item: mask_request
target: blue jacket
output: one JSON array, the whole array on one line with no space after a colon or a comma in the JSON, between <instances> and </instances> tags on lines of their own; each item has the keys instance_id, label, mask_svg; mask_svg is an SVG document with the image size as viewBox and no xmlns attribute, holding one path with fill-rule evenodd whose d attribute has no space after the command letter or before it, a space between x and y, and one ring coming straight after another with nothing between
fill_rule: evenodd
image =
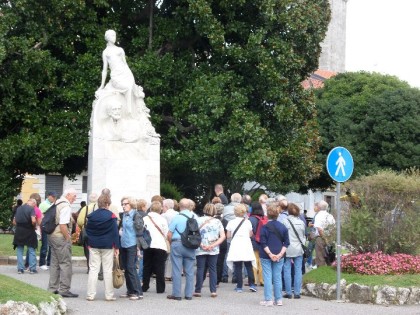
<instances>
[{"instance_id":1,"label":"blue jacket","mask_svg":"<svg viewBox=\"0 0 420 315\"><path fill-rule=\"evenodd\" d=\"M281 252L282 246L287 248L290 244L288 233L288 229L283 224L276 220L271 220L261 228L260 237L260 250L259 248L260 258L270 259L264 250L264 248L268 246L271 252L276 255ZM282 239L282 243L277 236L268 229L268 225L271 228L275 228L279 233Z\"/></svg>"},{"instance_id":2,"label":"blue jacket","mask_svg":"<svg viewBox=\"0 0 420 315\"><path fill-rule=\"evenodd\" d=\"M104 209L98 209L87 216L86 232L88 237L88 246L95 248L104 249L119 248L120 243L117 222L117 218L110 210Z\"/></svg>"}]
</instances>

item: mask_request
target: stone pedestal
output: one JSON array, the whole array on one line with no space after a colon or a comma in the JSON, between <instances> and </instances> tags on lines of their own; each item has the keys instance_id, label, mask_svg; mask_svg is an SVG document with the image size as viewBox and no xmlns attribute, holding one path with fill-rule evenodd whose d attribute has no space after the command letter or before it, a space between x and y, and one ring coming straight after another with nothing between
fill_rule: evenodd
<instances>
[{"instance_id":1,"label":"stone pedestal","mask_svg":"<svg viewBox=\"0 0 420 315\"><path fill-rule=\"evenodd\" d=\"M125 107L124 96L120 93L115 93L104 89L97 97L93 104L91 120L88 168L88 194L95 192L99 194L104 187L111 190L112 203L119 206L123 196L131 196L137 199L141 198L149 201L152 196L160 194L160 138L155 132L148 118L148 112L143 112L139 109L136 115L125 113Z\"/></svg>"}]
</instances>

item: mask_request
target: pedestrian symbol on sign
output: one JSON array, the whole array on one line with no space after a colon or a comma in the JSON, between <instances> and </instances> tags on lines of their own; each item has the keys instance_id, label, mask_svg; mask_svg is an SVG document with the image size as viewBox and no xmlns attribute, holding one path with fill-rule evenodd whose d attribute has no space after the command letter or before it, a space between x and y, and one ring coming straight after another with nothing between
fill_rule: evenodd
<instances>
[{"instance_id":1,"label":"pedestrian symbol on sign","mask_svg":"<svg viewBox=\"0 0 420 315\"><path fill-rule=\"evenodd\" d=\"M348 180L351 176L353 171L354 166L353 159L350 153L346 148L342 147L336 147L330 151L328 155L326 165L328 173L333 180L337 182L344 182Z\"/></svg>"},{"instance_id":2,"label":"pedestrian symbol on sign","mask_svg":"<svg viewBox=\"0 0 420 315\"><path fill-rule=\"evenodd\" d=\"M338 175L341 168L342 174L342 176L346 177L345 176L345 172L344 167L346 164L346 163L343 157L341 152L339 152L339 157L336 162L335 164L338 165L335 174L335 176L339 176Z\"/></svg>"}]
</instances>

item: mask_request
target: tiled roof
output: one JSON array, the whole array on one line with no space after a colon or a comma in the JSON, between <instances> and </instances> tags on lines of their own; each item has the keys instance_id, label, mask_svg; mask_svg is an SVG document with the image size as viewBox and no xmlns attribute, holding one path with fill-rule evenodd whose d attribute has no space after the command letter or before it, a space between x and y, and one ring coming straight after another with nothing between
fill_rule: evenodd
<instances>
[{"instance_id":1,"label":"tiled roof","mask_svg":"<svg viewBox=\"0 0 420 315\"><path fill-rule=\"evenodd\" d=\"M318 69L315 73L311 74L309 78L302 82L302 86L306 89L315 88L313 89L322 88L324 84L325 80L330 78L336 75L338 73L331 71Z\"/></svg>"}]
</instances>

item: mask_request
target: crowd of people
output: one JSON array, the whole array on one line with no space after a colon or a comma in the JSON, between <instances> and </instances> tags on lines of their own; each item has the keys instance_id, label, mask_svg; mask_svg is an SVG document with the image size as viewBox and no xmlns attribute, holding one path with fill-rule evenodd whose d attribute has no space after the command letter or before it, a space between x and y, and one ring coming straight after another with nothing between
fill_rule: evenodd
<instances>
[{"instance_id":1,"label":"crowd of people","mask_svg":"<svg viewBox=\"0 0 420 315\"><path fill-rule=\"evenodd\" d=\"M116 301L112 278L113 266L117 258L124 272L126 292L119 297L134 300L143 299L143 292L150 290L151 278L155 277L156 293L161 294L166 291L166 282L172 281L172 291L166 299L177 300L198 298L202 296L203 283L208 276L210 296L216 299L219 282L229 282L229 274L236 285L234 291L241 293L246 285L251 292L258 292L258 286L263 286L263 300L259 303L264 306L283 305L283 299L300 299L302 276L306 268L325 265L326 228L336 223L333 216L327 212L328 204L322 200L315 204L315 216L309 224L297 205L289 202L281 195L271 198L264 194L260 196L258 202L251 202L251 196L232 193L230 204L221 184L215 185L215 197L203 207L202 216L197 216L195 201L185 198L178 201L155 195L150 202L128 196L121 198L122 213L112 201L110 189L104 188L99 196L93 192L89 197L89 203L80 209L76 219L72 214L71 205L78 195L74 189L66 189L60 199L55 192L49 192L42 203L38 194L32 194L27 202L16 208L13 218L16 229L13 243L17 250L17 268L20 275L26 271L23 256L24 246L28 247L27 261L30 274L38 273L35 251L38 245L38 238L41 242L39 268L50 272L48 290L64 297L79 297L70 291L72 276L72 235L75 224L79 227L87 261L88 278L86 300L95 301L98 278L104 282L106 301ZM39 229L43 215L53 204L56 208L55 229L48 234ZM309 256L309 266L304 264L304 247L308 238L310 247L315 249L315 266ZM195 243L187 234L195 225L199 233L197 246L191 246ZM182 291L182 276L185 276L185 287Z\"/></svg>"}]
</instances>

